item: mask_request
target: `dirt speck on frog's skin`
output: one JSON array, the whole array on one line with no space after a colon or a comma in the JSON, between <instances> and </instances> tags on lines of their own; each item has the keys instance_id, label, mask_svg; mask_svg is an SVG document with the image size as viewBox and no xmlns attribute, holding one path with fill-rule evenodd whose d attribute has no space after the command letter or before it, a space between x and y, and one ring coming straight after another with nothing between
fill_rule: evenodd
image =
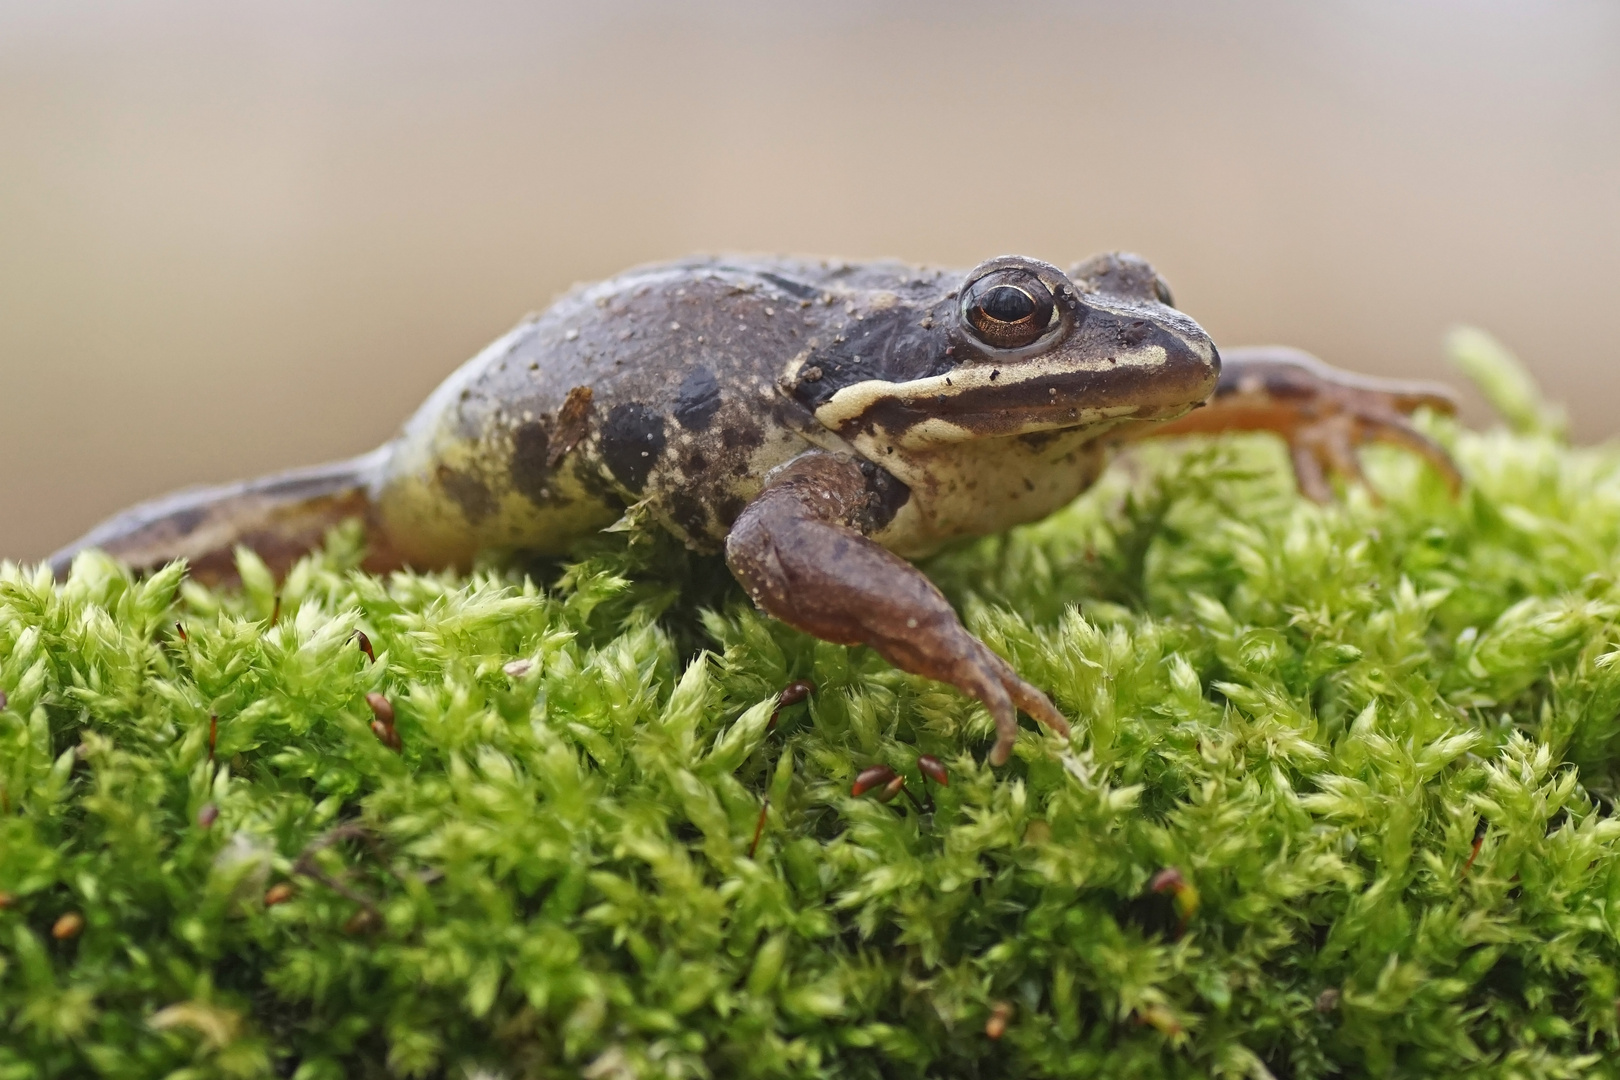
<instances>
[{"instance_id":1,"label":"dirt speck on frog's skin","mask_svg":"<svg viewBox=\"0 0 1620 1080\"><path fill-rule=\"evenodd\" d=\"M1227 351L1224 362L1201 327L1173 307L1165 282L1139 257L1104 254L1065 271L1024 256L996 257L963 274L886 262L852 263L780 258L700 258L649 266L571 292L500 339L452 374L387 446L356 459L245 483L182 493L125 511L52 558L60 576L77 550L98 546L143 568L186 556L200 579L228 578L235 544L250 545L281 573L340 519L360 515L368 527L369 569L464 567L485 548L556 555L619 518L631 503L695 549L724 552L737 579L766 612L827 641L868 644L900 668L950 683L985 704L997 724L992 763L1011 754L1021 708L1061 737L1068 725L1047 697L964 629L944 598L908 561L960 537L983 535L1044 516L1082 492L1100 472L1113 444L1152 432L1265 428L1289 440L1302 491L1329 498L1328 473L1358 476L1354 447L1373 438L1395 442L1426 456L1453 486L1459 478L1448 456L1405 419L1418 406L1451 407L1445 388L1361 379L1289 350Z\"/></svg>"}]
</instances>

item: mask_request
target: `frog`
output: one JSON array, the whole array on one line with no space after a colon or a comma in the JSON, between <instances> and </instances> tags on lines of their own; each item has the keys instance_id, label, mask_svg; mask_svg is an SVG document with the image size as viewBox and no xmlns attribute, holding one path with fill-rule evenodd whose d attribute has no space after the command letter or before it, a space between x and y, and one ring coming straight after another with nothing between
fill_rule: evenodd
<instances>
[{"instance_id":1,"label":"frog","mask_svg":"<svg viewBox=\"0 0 1620 1080\"><path fill-rule=\"evenodd\" d=\"M50 558L54 573L66 577L76 554L95 547L143 571L183 558L204 583L231 579L238 545L253 549L279 575L349 518L365 523L367 571L465 569L483 554L563 556L583 538L631 517L672 534L691 549L721 555L749 597L764 613L828 643L869 646L898 669L949 684L984 705L995 726L989 762L1004 765L1020 732L1019 711L1064 739L1069 721L1047 696L974 635L915 562L954 543L1044 518L1091 487L1119 447L1141 437L1235 430L1271 430L1287 440L1300 491L1319 502L1332 499L1331 474L1362 481L1356 450L1370 441L1390 442L1421 454L1455 492L1462 478L1447 451L1412 422L1417 409L1456 410L1446 386L1353 375L1291 348L1218 349L1145 258L1113 251L1064 269L1025 255L996 256L965 272L893 261L704 256L648 265L572 290L521 322L451 374L383 447L349 460L161 497L118 514Z\"/></svg>"}]
</instances>

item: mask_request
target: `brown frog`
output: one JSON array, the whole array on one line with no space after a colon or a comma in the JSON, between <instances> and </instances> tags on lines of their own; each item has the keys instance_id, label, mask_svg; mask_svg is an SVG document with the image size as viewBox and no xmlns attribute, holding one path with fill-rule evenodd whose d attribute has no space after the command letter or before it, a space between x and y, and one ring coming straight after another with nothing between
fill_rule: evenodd
<instances>
[{"instance_id":1,"label":"brown frog","mask_svg":"<svg viewBox=\"0 0 1620 1080\"><path fill-rule=\"evenodd\" d=\"M236 544L251 546L279 572L349 516L366 521L370 569L463 567L485 550L557 554L636 507L693 548L723 552L736 577L765 612L826 641L870 645L897 667L952 684L986 704L998 729L990 761L1004 763L1014 745L1017 707L1062 735L1069 727L1053 703L965 629L941 593L909 562L956 538L988 534L1045 516L1089 487L1117 442L1152 432L1270 429L1288 438L1302 491L1328 499L1327 471L1359 476L1354 448L1370 439L1393 441L1423 454L1455 488L1459 477L1448 455L1406 419L1417 407L1454 408L1445 387L1371 380L1340 372L1291 349L1218 351L1200 326L1173 307L1166 283L1139 257L1110 253L1063 270L1028 257L996 257L965 273L895 263L704 257L645 267L567 294L542 314L528 318L449 377L387 446L352 460L228 486L183 492L126 510L52 558L62 576L76 552L93 546L145 569L183 556L202 580L230 577Z\"/></svg>"}]
</instances>

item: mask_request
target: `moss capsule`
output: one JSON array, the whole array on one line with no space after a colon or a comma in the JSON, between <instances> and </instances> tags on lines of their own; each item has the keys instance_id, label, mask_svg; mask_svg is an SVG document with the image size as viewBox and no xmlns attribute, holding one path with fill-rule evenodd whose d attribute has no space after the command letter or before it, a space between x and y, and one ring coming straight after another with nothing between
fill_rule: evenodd
<instances>
[{"instance_id":1,"label":"moss capsule","mask_svg":"<svg viewBox=\"0 0 1620 1080\"><path fill-rule=\"evenodd\" d=\"M396 728L379 719L372 721L370 727L377 739L385 746L397 753L402 752L402 740Z\"/></svg>"},{"instance_id":2,"label":"moss capsule","mask_svg":"<svg viewBox=\"0 0 1620 1080\"><path fill-rule=\"evenodd\" d=\"M997 1001L993 1005L985 1026L985 1035L992 1040L1000 1040L1005 1034L1013 1014L1013 1007L1010 1003L1003 1001Z\"/></svg>"},{"instance_id":3,"label":"moss capsule","mask_svg":"<svg viewBox=\"0 0 1620 1080\"><path fill-rule=\"evenodd\" d=\"M875 765L862 770L857 776L852 786L851 791L852 796L859 797L874 788L886 785L896 778L894 770L886 765Z\"/></svg>"},{"instance_id":4,"label":"moss capsule","mask_svg":"<svg viewBox=\"0 0 1620 1080\"><path fill-rule=\"evenodd\" d=\"M767 730L773 729L776 725L780 714L783 709L802 702L816 690L814 684L807 680L797 680L790 683L780 692L777 704L774 709L767 725Z\"/></svg>"},{"instance_id":5,"label":"moss capsule","mask_svg":"<svg viewBox=\"0 0 1620 1080\"><path fill-rule=\"evenodd\" d=\"M376 692L366 693L365 699L368 706L378 721L392 728L395 722L395 714L392 704L383 694Z\"/></svg>"}]
</instances>

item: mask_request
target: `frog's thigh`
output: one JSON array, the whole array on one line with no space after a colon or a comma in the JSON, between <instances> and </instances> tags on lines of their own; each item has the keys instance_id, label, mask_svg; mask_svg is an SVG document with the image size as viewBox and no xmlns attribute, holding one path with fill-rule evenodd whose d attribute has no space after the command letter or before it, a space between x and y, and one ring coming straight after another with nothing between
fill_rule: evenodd
<instances>
[{"instance_id":1,"label":"frog's thigh","mask_svg":"<svg viewBox=\"0 0 1620 1080\"><path fill-rule=\"evenodd\" d=\"M1017 732L1015 705L1063 735L1068 724L1044 694L1018 677L1008 664L966 630L940 591L918 569L858 532L867 502L866 480L857 464L844 457L814 450L780 468L732 526L726 545L727 563L759 607L776 618L820 638L843 644L866 644L903 670L949 683L984 702L996 722L998 737L990 758L995 765L1006 761Z\"/></svg>"}]
</instances>

